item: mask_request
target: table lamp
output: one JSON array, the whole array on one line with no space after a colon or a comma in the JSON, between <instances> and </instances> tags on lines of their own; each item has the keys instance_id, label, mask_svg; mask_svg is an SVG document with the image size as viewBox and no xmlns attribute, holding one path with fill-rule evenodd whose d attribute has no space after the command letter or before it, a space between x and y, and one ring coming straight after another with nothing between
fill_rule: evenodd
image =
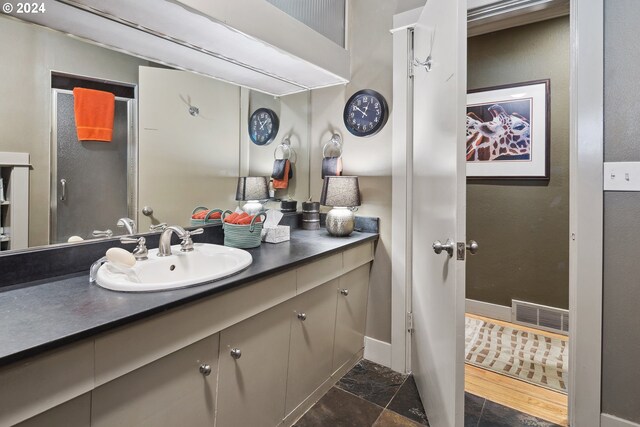
<instances>
[{"instance_id":1,"label":"table lamp","mask_svg":"<svg viewBox=\"0 0 640 427\"><path fill-rule=\"evenodd\" d=\"M332 208L328 213L326 219L326 228L330 235L341 237L350 235L354 231L355 221L354 208L361 205L361 201L358 180L358 176L326 176L324 179L320 203L326 206L331 206Z\"/></svg>"},{"instance_id":2,"label":"table lamp","mask_svg":"<svg viewBox=\"0 0 640 427\"><path fill-rule=\"evenodd\" d=\"M266 177L239 177L237 187L236 196L235 200L240 201L246 201L242 209L250 215L254 215L263 210L263 206L260 200L265 200L269 199L268 186L268 182Z\"/></svg>"}]
</instances>

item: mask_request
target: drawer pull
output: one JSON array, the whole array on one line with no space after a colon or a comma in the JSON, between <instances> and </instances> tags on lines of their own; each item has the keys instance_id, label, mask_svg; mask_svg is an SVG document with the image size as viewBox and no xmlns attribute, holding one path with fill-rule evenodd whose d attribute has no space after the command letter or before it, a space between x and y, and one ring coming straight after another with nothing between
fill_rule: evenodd
<instances>
[{"instance_id":1,"label":"drawer pull","mask_svg":"<svg viewBox=\"0 0 640 427\"><path fill-rule=\"evenodd\" d=\"M305 321L307 317L306 313L298 313L297 316L298 319L302 321Z\"/></svg>"},{"instance_id":2,"label":"drawer pull","mask_svg":"<svg viewBox=\"0 0 640 427\"><path fill-rule=\"evenodd\" d=\"M210 375L212 370L210 365L208 364L202 364L201 366L200 364L199 370L202 375L206 377Z\"/></svg>"},{"instance_id":3,"label":"drawer pull","mask_svg":"<svg viewBox=\"0 0 640 427\"><path fill-rule=\"evenodd\" d=\"M240 358L242 354L240 349L236 348L232 348L234 349L231 349L230 354L232 358L236 359L236 360Z\"/></svg>"},{"instance_id":4,"label":"drawer pull","mask_svg":"<svg viewBox=\"0 0 640 427\"><path fill-rule=\"evenodd\" d=\"M340 292L340 294L345 295L343 296L348 296L349 292L349 290L347 289L341 289Z\"/></svg>"}]
</instances>

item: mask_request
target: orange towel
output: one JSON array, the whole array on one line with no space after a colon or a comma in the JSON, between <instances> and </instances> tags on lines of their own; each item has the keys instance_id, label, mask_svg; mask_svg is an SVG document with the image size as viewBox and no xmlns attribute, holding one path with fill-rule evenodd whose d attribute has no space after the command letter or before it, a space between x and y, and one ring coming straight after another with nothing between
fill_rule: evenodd
<instances>
[{"instance_id":1,"label":"orange towel","mask_svg":"<svg viewBox=\"0 0 640 427\"><path fill-rule=\"evenodd\" d=\"M273 179L273 185L275 189L284 189L288 188L288 184L290 176L290 171L291 165L289 160L285 160L285 168L284 172L283 177L282 179Z\"/></svg>"},{"instance_id":2,"label":"orange towel","mask_svg":"<svg viewBox=\"0 0 640 427\"><path fill-rule=\"evenodd\" d=\"M74 100L74 108L78 140L83 141L88 140L110 142L112 138L114 118L115 102L115 97L112 93L101 91L82 88L73 88Z\"/></svg>"}]
</instances>

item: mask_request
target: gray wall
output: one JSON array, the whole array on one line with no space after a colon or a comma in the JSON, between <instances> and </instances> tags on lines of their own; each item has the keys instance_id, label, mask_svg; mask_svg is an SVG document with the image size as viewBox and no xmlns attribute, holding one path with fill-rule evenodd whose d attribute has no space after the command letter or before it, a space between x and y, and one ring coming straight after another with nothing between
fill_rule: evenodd
<instances>
[{"instance_id":1,"label":"gray wall","mask_svg":"<svg viewBox=\"0 0 640 427\"><path fill-rule=\"evenodd\" d=\"M640 234L640 193L606 192L604 202L604 266L602 411L640 424L640 368L638 364L640 349L640 266L637 257ZM640 161L640 102L638 96L640 85L638 74L640 67L640 46L635 39L640 18L640 3L636 0L605 1L605 95L604 116L605 161Z\"/></svg>"},{"instance_id":2,"label":"gray wall","mask_svg":"<svg viewBox=\"0 0 640 427\"><path fill-rule=\"evenodd\" d=\"M563 17L551 20L475 37L468 39L468 88L472 89L549 78L551 90L551 165L549 182L515 180L505 181L472 181L467 186L467 237L480 243L480 251L476 256L468 257L466 281L467 298L501 305L510 306L512 298L562 308L568 308L568 287L569 167L569 17Z\"/></svg>"},{"instance_id":3,"label":"gray wall","mask_svg":"<svg viewBox=\"0 0 640 427\"><path fill-rule=\"evenodd\" d=\"M344 175L359 175L363 203L357 214L365 216L375 216L381 218L380 231L381 237L377 248L371 276L366 331L367 336L386 342L391 341L391 212L392 206L391 153L392 118L377 135L366 138L353 137L344 127L342 114L345 103L354 92L366 88L375 89L385 97L389 105L392 105L392 65L393 55L391 29L394 14L423 6L426 0L350 0L348 6L349 25L348 48L351 53L351 81L347 85L311 91L311 159L310 176L311 194L315 201L319 200L322 184L320 171L323 145L330 140L332 132L339 131L343 137Z\"/></svg>"}]
</instances>

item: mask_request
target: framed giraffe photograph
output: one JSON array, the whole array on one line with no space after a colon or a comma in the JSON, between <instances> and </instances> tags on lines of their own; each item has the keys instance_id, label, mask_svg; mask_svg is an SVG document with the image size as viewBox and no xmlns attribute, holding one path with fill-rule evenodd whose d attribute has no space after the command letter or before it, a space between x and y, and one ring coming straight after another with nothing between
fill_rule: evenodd
<instances>
[{"instance_id":1,"label":"framed giraffe photograph","mask_svg":"<svg viewBox=\"0 0 640 427\"><path fill-rule=\"evenodd\" d=\"M550 113L549 109L550 99L550 83L549 79L470 90L467 95L466 136L466 170L468 179L526 179L549 180Z\"/></svg>"}]
</instances>

